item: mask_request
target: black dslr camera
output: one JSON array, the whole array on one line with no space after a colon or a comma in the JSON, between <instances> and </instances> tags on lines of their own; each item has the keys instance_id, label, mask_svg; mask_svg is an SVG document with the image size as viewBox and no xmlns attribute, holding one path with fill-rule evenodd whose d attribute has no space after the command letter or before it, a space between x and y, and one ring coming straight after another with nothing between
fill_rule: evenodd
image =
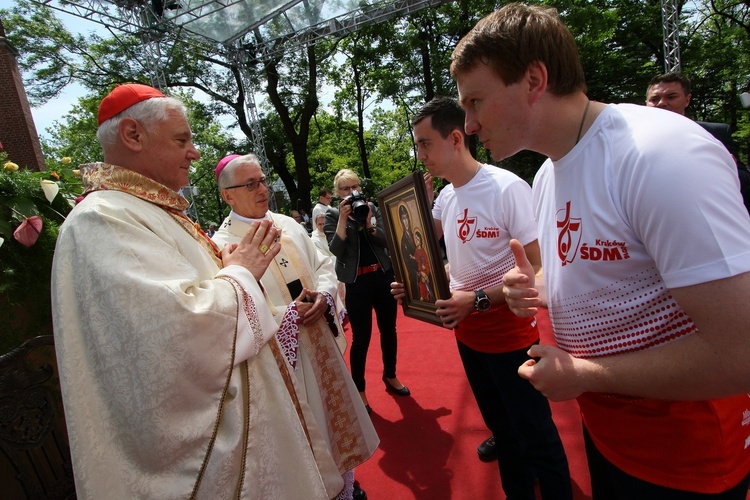
<instances>
[{"instance_id":1,"label":"black dslr camera","mask_svg":"<svg viewBox=\"0 0 750 500\"><path fill-rule=\"evenodd\" d=\"M363 193L356 190L353 190L349 196L343 198L343 200L347 200L352 208L352 214L355 220L360 224L364 226L366 224L369 212L369 206L366 198Z\"/></svg>"}]
</instances>

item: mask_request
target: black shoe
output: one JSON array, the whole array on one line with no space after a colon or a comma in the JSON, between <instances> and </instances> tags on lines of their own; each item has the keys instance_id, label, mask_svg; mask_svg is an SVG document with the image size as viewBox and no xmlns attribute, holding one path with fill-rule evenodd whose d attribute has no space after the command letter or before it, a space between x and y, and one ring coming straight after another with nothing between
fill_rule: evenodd
<instances>
[{"instance_id":1,"label":"black shoe","mask_svg":"<svg viewBox=\"0 0 750 500\"><path fill-rule=\"evenodd\" d=\"M410 396L411 393L408 387L404 386L400 389L396 389L390 384L385 376L383 376L382 379L385 385L386 391L400 396Z\"/></svg>"},{"instance_id":2,"label":"black shoe","mask_svg":"<svg viewBox=\"0 0 750 500\"><path fill-rule=\"evenodd\" d=\"M367 495L365 491L361 488L358 481L354 481L354 483L353 500L367 500Z\"/></svg>"},{"instance_id":3,"label":"black shoe","mask_svg":"<svg viewBox=\"0 0 750 500\"><path fill-rule=\"evenodd\" d=\"M482 442L477 448L477 452L480 460L484 462L491 462L497 459L497 449L494 436L491 437Z\"/></svg>"}]
</instances>

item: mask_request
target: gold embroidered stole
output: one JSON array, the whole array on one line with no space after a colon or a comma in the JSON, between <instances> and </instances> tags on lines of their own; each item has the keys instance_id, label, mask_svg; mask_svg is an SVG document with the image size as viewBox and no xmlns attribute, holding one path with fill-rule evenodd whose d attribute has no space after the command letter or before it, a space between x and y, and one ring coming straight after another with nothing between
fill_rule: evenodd
<instances>
[{"instance_id":1,"label":"gold embroidered stole","mask_svg":"<svg viewBox=\"0 0 750 500\"><path fill-rule=\"evenodd\" d=\"M326 424L331 438L331 449L334 460L342 473L361 463L369 457L367 445L358 421L352 401L352 394L346 388L345 380L349 375L343 362L340 358L341 354L326 320L322 318L311 325L300 325L299 340L307 352L323 402L326 422L319 425ZM281 239L281 250L272 263L269 268L286 303L290 303L297 297L291 297L287 283L299 278L304 288L316 290L315 283L296 246L289 235L282 232Z\"/></svg>"},{"instance_id":2,"label":"gold embroidered stole","mask_svg":"<svg viewBox=\"0 0 750 500\"><path fill-rule=\"evenodd\" d=\"M156 205L163 209L206 250L220 268L222 267L220 251L216 245L202 230L199 225L190 220L183 212L188 208L189 202L178 193L151 179L131 170L102 162L81 165L81 176L84 188L83 196L95 191L106 190L121 191Z\"/></svg>"}]
</instances>

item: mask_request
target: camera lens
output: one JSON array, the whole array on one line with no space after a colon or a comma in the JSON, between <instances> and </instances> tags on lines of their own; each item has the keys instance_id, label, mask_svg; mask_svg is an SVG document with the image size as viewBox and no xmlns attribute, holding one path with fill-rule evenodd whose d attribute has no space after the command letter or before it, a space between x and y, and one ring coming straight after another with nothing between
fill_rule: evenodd
<instances>
[{"instance_id":1,"label":"camera lens","mask_svg":"<svg viewBox=\"0 0 750 500\"><path fill-rule=\"evenodd\" d=\"M355 220L356 220L361 224L365 226L369 212L369 206L366 199L363 194L355 190L351 194L350 196L346 198L349 202L352 208L352 214Z\"/></svg>"},{"instance_id":2,"label":"camera lens","mask_svg":"<svg viewBox=\"0 0 750 500\"><path fill-rule=\"evenodd\" d=\"M355 201L352 205L353 213L355 218L359 221L366 221L369 213L369 208L366 202L362 201Z\"/></svg>"}]
</instances>

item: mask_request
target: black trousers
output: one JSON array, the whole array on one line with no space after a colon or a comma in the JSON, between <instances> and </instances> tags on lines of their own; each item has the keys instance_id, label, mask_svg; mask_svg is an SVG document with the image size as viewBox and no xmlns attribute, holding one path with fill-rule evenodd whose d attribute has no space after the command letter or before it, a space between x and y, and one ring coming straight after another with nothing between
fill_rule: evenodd
<instances>
[{"instance_id":1,"label":"black trousers","mask_svg":"<svg viewBox=\"0 0 750 500\"><path fill-rule=\"evenodd\" d=\"M379 332L384 376L391 378L396 377L397 340L396 329L397 303L390 292L390 283L394 281L394 275L392 270L384 272L380 269L373 272L358 276L354 283L346 284L346 306L352 330L352 344L350 348L350 362L353 381L360 392L364 392L366 387L365 376L366 359L372 334L372 311L374 307Z\"/></svg>"},{"instance_id":2,"label":"black trousers","mask_svg":"<svg viewBox=\"0 0 750 500\"><path fill-rule=\"evenodd\" d=\"M573 496L571 479L566 455L556 427L553 421L548 400L527 381L518 375L518 367L530 358L526 353L529 348L503 353L486 353L474 350L457 340L460 356L471 388L485 423L492 432L497 443L498 463L502 485L508 500L535 500L534 484L537 477L542 499L571 500Z\"/></svg>"}]
</instances>

